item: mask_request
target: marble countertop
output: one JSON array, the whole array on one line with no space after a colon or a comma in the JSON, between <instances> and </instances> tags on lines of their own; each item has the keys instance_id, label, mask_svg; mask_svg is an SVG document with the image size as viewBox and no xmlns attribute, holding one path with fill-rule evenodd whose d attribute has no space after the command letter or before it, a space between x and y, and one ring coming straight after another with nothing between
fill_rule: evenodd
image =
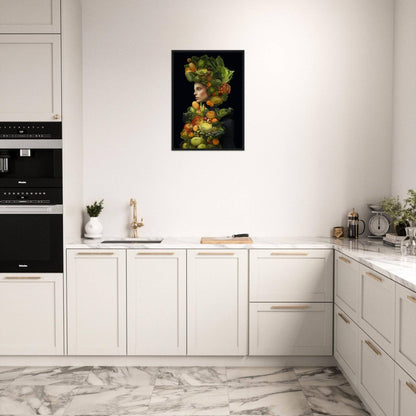
<instances>
[{"instance_id":1,"label":"marble countertop","mask_svg":"<svg viewBox=\"0 0 416 416\"><path fill-rule=\"evenodd\" d=\"M175 238L167 237L160 243L119 243L103 244L101 240L91 240L85 239L65 245L67 249L174 249L265 249L335 249L416 292L416 257L401 256L400 250L385 246L380 240L361 239L355 240L320 237L309 237L305 238L293 237L269 237L253 238L253 244L200 244L200 237ZM117 239L108 236L105 240Z\"/></svg>"}]
</instances>

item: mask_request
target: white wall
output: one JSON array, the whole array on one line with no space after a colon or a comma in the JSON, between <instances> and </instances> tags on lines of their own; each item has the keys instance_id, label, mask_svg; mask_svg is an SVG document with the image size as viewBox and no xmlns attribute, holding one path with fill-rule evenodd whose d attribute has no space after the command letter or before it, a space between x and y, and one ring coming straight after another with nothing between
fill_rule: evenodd
<instances>
[{"instance_id":1,"label":"white wall","mask_svg":"<svg viewBox=\"0 0 416 416\"><path fill-rule=\"evenodd\" d=\"M392 176L392 195L400 194L403 199L409 188L416 189L416 119L415 115L416 103L416 0L396 0L395 17L395 51L394 60L395 64L394 71L394 130Z\"/></svg>"},{"instance_id":2,"label":"white wall","mask_svg":"<svg viewBox=\"0 0 416 416\"><path fill-rule=\"evenodd\" d=\"M341 224L347 211L355 207L363 217L369 213L366 205L390 193L391 175L393 24L393 0L212 0L208 2L156 0L83 0L84 130L84 204L105 198L105 208L102 218L106 234L126 235L130 219L129 198L136 197L145 223L142 233L148 235L219 235L237 232L249 232L254 235L308 236L329 235L331 227ZM245 134L246 150L242 152L171 152L171 49L244 49L246 54L245 104Z\"/></svg>"}]
</instances>

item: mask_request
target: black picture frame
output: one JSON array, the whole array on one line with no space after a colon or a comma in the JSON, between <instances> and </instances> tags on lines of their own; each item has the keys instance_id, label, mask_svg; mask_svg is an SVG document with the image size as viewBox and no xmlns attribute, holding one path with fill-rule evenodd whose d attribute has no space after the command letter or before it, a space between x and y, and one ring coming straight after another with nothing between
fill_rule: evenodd
<instances>
[{"instance_id":1,"label":"black picture frame","mask_svg":"<svg viewBox=\"0 0 416 416\"><path fill-rule=\"evenodd\" d=\"M171 149L177 151L231 151L229 150L239 151L244 150L245 146L244 133L244 59L245 57L244 50L171 50L172 66L171 70L172 78L172 98L171 131ZM226 147L210 149L206 148L202 149L186 149L182 148L183 141L181 138L181 132L184 128L185 122L183 118L183 114L195 99L194 94L194 83L188 81L185 75L185 66L189 57L196 56L200 57L204 55L215 57L219 56L223 59L225 67L235 72L230 82L231 91L226 102L221 105L221 108L233 108L233 113L226 125L226 132L227 140L223 140Z\"/></svg>"}]
</instances>

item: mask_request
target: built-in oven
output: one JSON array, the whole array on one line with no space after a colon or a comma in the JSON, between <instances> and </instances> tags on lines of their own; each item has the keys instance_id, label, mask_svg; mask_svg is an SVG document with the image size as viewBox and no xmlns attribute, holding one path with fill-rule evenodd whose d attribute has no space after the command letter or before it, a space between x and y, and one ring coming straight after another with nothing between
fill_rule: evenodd
<instances>
[{"instance_id":1,"label":"built-in oven","mask_svg":"<svg viewBox=\"0 0 416 416\"><path fill-rule=\"evenodd\" d=\"M62 205L37 205L0 205L0 272L63 272L63 228Z\"/></svg>"},{"instance_id":2,"label":"built-in oven","mask_svg":"<svg viewBox=\"0 0 416 416\"><path fill-rule=\"evenodd\" d=\"M20 122L0 123L0 272L63 272L63 222L62 191L62 144L61 123L35 122L26 123Z\"/></svg>"}]
</instances>

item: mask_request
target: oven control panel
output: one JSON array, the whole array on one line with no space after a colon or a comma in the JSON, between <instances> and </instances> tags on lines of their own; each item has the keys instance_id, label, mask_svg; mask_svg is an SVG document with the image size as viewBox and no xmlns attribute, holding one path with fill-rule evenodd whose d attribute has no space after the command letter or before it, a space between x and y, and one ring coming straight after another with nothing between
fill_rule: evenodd
<instances>
[{"instance_id":1,"label":"oven control panel","mask_svg":"<svg viewBox=\"0 0 416 416\"><path fill-rule=\"evenodd\" d=\"M26 189L18 188L20 189L6 188L8 189L2 188L4 189L0 189L0 205L51 205L62 204L62 190L57 188L42 189L38 189L34 188Z\"/></svg>"},{"instance_id":2,"label":"oven control panel","mask_svg":"<svg viewBox=\"0 0 416 416\"><path fill-rule=\"evenodd\" d=\"M62 139L62 124L59 122L0 122L0 139L8 140L13 139L43 139Z\"/></svg>"}]
</instances>

